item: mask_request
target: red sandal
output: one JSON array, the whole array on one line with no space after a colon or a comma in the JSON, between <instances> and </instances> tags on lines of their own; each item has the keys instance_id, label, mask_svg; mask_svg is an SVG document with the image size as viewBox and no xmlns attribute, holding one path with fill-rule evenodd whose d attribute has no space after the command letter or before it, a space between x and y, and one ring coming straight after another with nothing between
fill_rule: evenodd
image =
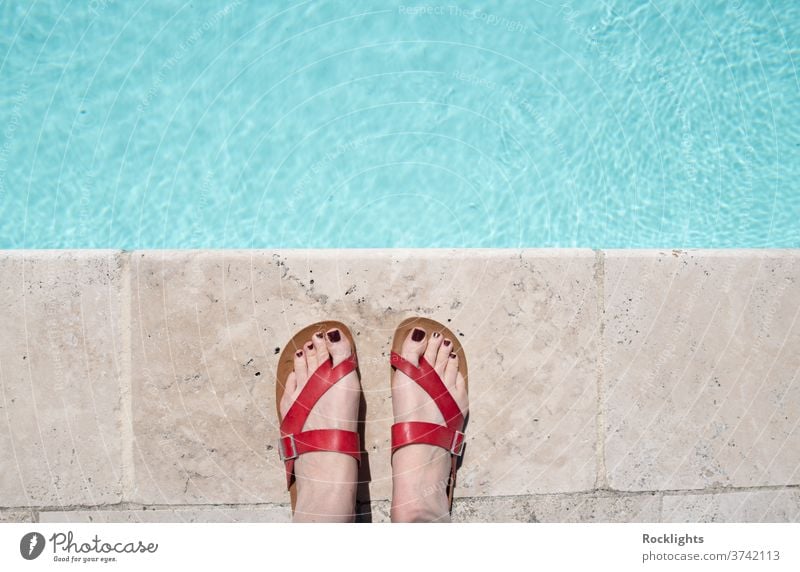
<instances>
[{"instance_id":1,"label":"red sandal","mask_svg":"<svg viewBox=\"0 0 800 572\"><path fill-rule=\"evenodd\" d=\"M338 329L349 341L353 350L352 356L333 368L331 359L319 366L310 376L306 384L280 423L280 435L278 450L281 459L285 464L287 487L290 493L291 505L293 514L296 506L296 482L294 472L294 463L299 456L311 452L328 451L337 452L351 456L360 463L361 457L360 438L357 432L338 429L322 429L303 431L305 423L312 409L325 392L347 375L357 369L357 361L354 341L348 328L343 323L332 321L325 321L308 326L296 334L285 347L280 357L277 373L276 396L276 406L280 420L280 405L285 389L286 380L294 368L294 356L315 333Z\"/></svg>"},{"instance_id":2,"label":"red sandal","mask_svg":"<svg viewBox=\"0 0 800 572\"><path fill-rule=\"evenodd\" d=\"M448 500L451 511L454 493L458 460L463 454L465 444L464 427L465 417L452 395L432 366L421 356L419 362L419 366L415 366L400 355L402 345L410 330L416 327L425 329L428 336L436 331L453 343L452 352L459 356L459 371L467 384L467 365L463 348L455 335L442 324L427 318L415 317L403 321L395 332L391 355L391 365L417 383L435 402L445 420L445 425L419 421L411 421L396 423L391 427L391 447L392 454L401 447L413 444L426 444L440 447L450 452L452 465L448 486Z\"/></svg>"}]
</instances>

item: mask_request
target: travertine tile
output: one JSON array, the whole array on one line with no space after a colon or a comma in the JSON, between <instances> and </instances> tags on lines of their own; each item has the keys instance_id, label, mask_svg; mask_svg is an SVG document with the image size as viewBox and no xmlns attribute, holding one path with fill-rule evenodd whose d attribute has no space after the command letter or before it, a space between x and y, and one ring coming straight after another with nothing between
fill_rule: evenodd
<instances>
[{"instance_id":1,"label":"travertine tile","mask_svg":"<svg viewBox=\"0 0 800 572\"><path fill-rule=\"evenodd\" d=\"M454 522L654 522L659 520L659 497L653 494L627 495L617 495L602 493L582 494L532 495L516 497L486 497L457 499L454 504L452 517Z\"/></svg>"},{"instance_id":2,"label":"travertine tile","mask_svg":"<svg viewBox=\"0 0 800 572\"><path fill-rule=\"evenodd\" d=\"M662 515L664 522L800 522L800 489L791 489L787 490L773 490L728 492L712 494L669 494L664 497Z\"/></svg>"},{"instance_id":3,"label":"travertine tile","mask_svg":"<svg viewBox=\"0 0 800 572\"><path fill-rule=\"evenodd\" d=\"M372 501L367 509L362 506L356 509L364 514L356 518L357 522L391 523L391 501L387 500L379 500L377 501Z\"/></svg>"},{"instance_id":4,"label":"travertine tile","mask_svg":"<svg viewBox=\"0 0 800 572\"><path fill-rule=\"evenodd\" d=\"M668 490L731 486L787 485L800 483L800 378L800 251L710 251L668 252L606 251L605 256L604 402L606 433L606 464L611 488L627 490Z\"/></svg>"},{"instance_id":5,"label":"travertine tile","mask_svg":"<svg viewBox=\"0 0 800 572\"><path fill-rule=\"evenodd\" d=\"M120 384L122 361L125 351L120 323L122 275L120 256L110 251L5 251L0 254L0 329L0 419L0 455L3 465L0 475L0 506L89 505L118 502L122 496Z\"/></svg>"},{"instance_id":6,"label":"travertine tile","mask_svg":"<svg viewBox=\"0 0 800 572\"><path fill-rule=\"evenodd\" d=\"M600 492L586 493L482 497L464 497L455 499L452 514L452 522L657 522L660 518L660 494L651 493L633 494L619 494ZM391 521L390 513L391 503L387 499L371 502L371 522L380 523L387 523Z\"/></svg>"},{"instance_id":7,"label":"travertine tile","mask_svg":"<svg viewBox=\"0 0 800 572\"><path fill-rule=\"evenodd\" d=\"M9 421L0 432L0 507L102 505L126 500L154 504L260 503L257 507L178 506L174 509L47 511L41 521L266 522L290 520L275 441L274 376L276 354L294 331L312 321L333 317L350 324L356 336L368 410L366 447L371 471L371 520L389 521L389 426L391 422L388 352L394 326L414 313L440 319L460 334L469 358L471 401L469 437L453 515L455 521L659 521L769 521L792 522L800 519L797 489L683 495L672 491L710 487L799 484L800 456L796 451L800 413L800 281L797 251L605 252L603 295L605 307L603 386L605 468L611 488L635 491L666 490L661 514L658 494L575 493L595 485L598 331L595 254L587 251L264 251L148 252L19 252L0 255L0 324L0 411ZM125 394L129 338L133 347L134 478L124 478ZM13 508L0 511L0 521L33 521L32 510ZM130 297L121 264L131 257ZM122 499L123 482L136 486ZM129 302L132 331L126 328Z\"/></svg>"},{"instance_id":8,"label":"travertine tile","mask_svg":"<svg viewBox=\"0 0 800 572\"><path fill-rule=\"evenodd\" d=\"M135 441L136 485L131 501L146 503L249 503L282 502L287 498L277 452L268 449L278 436L274 399L275 355L295 331L313 321L329 318L349 323L356 337L368 411L366 441L373 499L388 499L390 494L389 429L391 421L388 355L393 328L404 318L417 314L437 318L459 333L469 358L471 403L468 444L456 494L468 496L585 490L593 486L596 474L596 384L598 315L594 252L583 251L352 251L138 252L132 254L133 399Z\"/></svg>"},{"instance_id":9,"label":"travertine tile","mask_svg":"<svg viewBox=\"0 0 800 572\"><path fill-rule=\"evenodd\" d=\"M179 507L167 509L107 510L46 511L39 514L39 521L45 523L84 523L88 522L105 523L181 523L278 523L291 521L291 510L288 504L265 507L243 508L231 507L209 507L205 508Z\"/></svg>"},{"instance_id":10,"label":"travertine tile","mask_svg":"<svg viewBox=\"0 0 800 572\"><path fill-rule=\"evenodd\" d=\"M0 510L0 523L23 523L34 522L34 516L32 510L22 509L9 509L5 510Z\"/></svg>"}]
</instances>

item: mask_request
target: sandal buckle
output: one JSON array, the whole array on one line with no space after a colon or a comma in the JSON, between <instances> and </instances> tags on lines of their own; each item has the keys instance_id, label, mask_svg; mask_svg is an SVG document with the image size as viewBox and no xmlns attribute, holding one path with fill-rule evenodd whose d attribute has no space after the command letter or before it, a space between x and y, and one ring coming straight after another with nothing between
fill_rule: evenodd
<instances>
[{"instance_id":1,"label":"sandal buckle","mask_svg":"<svg viewBox=\"0 0 800 572\"><path fill-rule=\"evenodd\" d=\"M454 433L452 442L450 448L450 452L451 454L459 457L462 456L465 444L465 436L463 432L459 431L455 431Z\"/></svg>"},{"instance_id":2,"label":"sandal buckle","mask_svg":"<svg viewBox=\"0 0 800 572\"><path fill-rule=\"evenodd\" d=\"M280 438L278 450L281 460L284 462L295 459L299 456L297 450L294 434L290 434ZM291 450L290 454L286 451ZM287 441L290 448L287 447Z\"/></svg>"}]
</instances>

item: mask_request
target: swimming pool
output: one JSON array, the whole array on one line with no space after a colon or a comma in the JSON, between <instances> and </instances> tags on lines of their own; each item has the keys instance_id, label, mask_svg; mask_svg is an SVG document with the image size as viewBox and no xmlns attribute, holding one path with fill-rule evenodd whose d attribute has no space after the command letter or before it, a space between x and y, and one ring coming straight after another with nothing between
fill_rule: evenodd
<instances>
[{"instance_id":1,"label":"swimming pool","mask_svg":"<svg viewBox=\"0 0 800 572\"><path fill-rule=\"evenodd\" d=\"M52 2L7 2L0 5L0 248L590 247L601 248L720 247L800 247L800 3L790 1L674 2L519 1L458 3L346 2L123 2L107 0Z\"/></svg>"}]
</instances>

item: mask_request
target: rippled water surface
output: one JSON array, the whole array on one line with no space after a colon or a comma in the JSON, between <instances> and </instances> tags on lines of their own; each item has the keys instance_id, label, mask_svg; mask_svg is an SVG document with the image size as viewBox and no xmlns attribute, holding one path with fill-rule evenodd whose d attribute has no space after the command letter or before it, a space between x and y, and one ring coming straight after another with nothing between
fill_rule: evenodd
<instances>
[{"instance_id":1,"label":"rippled water surface","mask_svg":"<svg viewBox=\"0 0 800 572\"><path fill-rule=\"evenodd\" d=\"M244 247L800 247L800 2L753 0L693 2L515 1L431 4L356 2L51 1L0 2L0 248L105 247L125 248Z\"/></svg>"}]
</instances>

